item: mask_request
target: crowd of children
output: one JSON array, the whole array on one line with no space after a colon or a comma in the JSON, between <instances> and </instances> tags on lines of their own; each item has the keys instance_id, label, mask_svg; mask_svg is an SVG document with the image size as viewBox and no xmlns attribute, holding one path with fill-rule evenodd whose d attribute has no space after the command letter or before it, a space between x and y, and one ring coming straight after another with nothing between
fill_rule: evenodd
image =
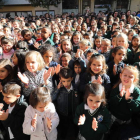
<instances>
[{"instance_id":1,"label":"crowd of children","mask_svg":"<svg viewBox=\"0 0 140 140\"><path fill-rule=\"evenodd\" d=\"M114 13L107 13L99 12L97 15L92 13L85 16L78 15L78 16L69 15L66 13L61 16L54 19L42 19L38 17L32 21L25 20L24 17L15 17L15 19L1 18L0 21L0 139L3 140L94 140L127 140L133 138L138 138L140 135L140 91L139 87L140 55L140 21L139 17L135 15L131 15L130 10L125 13L120 13L114 10Z\"/></svg>"}]
</instances>

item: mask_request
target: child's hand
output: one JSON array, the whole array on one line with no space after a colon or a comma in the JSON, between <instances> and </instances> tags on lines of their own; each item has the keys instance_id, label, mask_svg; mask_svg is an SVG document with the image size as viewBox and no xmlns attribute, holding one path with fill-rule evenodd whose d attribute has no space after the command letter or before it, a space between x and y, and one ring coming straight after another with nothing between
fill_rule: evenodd
<instances>
[{"instance_id":1,"label":"child's hand","mask_svg":"<svg viewBox=\"0 0 140 140\"><path fill-rule=\"evenodd\" d=\"M57 87L57 89L60 89L63 85L61 79Z\"/></svg>"},{"instance_id":2,"label":"child's hand","mask_svg":"<svg viewBox=\"0 0 140 140\"><path fill-rule=\"evenodd\" d=\"M47 81L50 76L51 76L52 68L50 67L47 72L46 70L44 73L44 81L47 86Z\"/></svg>"},{"instance_id":3,"label":"child's hand","mask_svg":"<svg viewBox=\"0 0 140 140\"><path fill-rule=\"evenodd\" d=\"M80 56L80 49L77 49L77 52L75 56L77 58L81 57Z\"/></svg>"},{"instance_id":4,"label":"child's hand","mask_svg":"<svg viewBox=\"0 0 140 140\"><path fill-rule=\"evenodd\" d=\"M99 74L97 81L97 83L102 84L102 79L100 75Z\"/></svg>"},{"instance_id":5,"label":"child's hand","mask_svg":"<svg viewBox=\"0 0 140 140\"><path fill-rule=\"evenodd\" d=\"M3 103L0 103L0 111L1 111L4 105Z\"/></svg>"},{"instance_id":6,"label":"child's hand","mask_svg":"<svg viewBox=\"0 0 140 140\"><path fill-rule=\"evenodd\" d=\"M125 86L122 86L121 93L120 91L120 96L123 97L125 92Z\"/></svg>"},{"instance_id":7,"label":"child's hand","mask_svg":"<svg viewBox=\"0 0 140 140\"><path fill-rule=\"evenodd\" d=\"M128 88L125 95L125 99L128 100L134 98L129 96L131 96L131 92L130 94L129 90Z\"/></svg>"},{"instance_id":8,"label":"child's hand","mask_svg":"<svg viewBox=\"0 0 140 140\"><path fill-rule=\"evenodd\" d=\"M34 46L37 50L41 44L40 45L37 41L36 43L35 41Z\"/></svg>"},{"instance_id":9,"label":"child's hand","mask_svg":"<svg viewBox=\"0 0 140 140\"><path fill-rule=\"evenodd\" d=\"M83 125L85 122L85 118L86 120L85 115L85 114L81 115L80 114L78 125Z\"/></svg>"},{"instance_id":10,"label":"child's hand","mask_svg":"<svg viewBox=\"0 0 140 140\"><path fill-rule=\"evenodd\" d=\"M37 114L35 114L35 115L31 122L32 127L36 128L37 120Z\"/></svg>"},{"instance_id":11,"label":"child's hand","mask_svg":"<svg viewBox=\"0 0 140 140\"><path fill-rule=\"evenodd\" d=\"M113 75L116 75L116 66L114 64L113 69Z\"/></svg>"},{"instance_id":12,"label":"child's hand","mask_svg":"<svg viewBox=\"0 0 140 140\"><path fill-rule=\"evenodd\" d=\"M55 73L58 74L60 72L61 66L59 63L55 68Z\"/></svg>"},{"instance_id":13,"label":"child's hand","mask_svg":"<svg viewBox=\"0 0 140 140\"><path fill-rule=\"evenodd\" d=\"M17 72L19 73L17 74L19 78L24 84L28 85L29 84L29 80L25 74L21 74L21 72Z\"/></svg>"},{"instance_id":14,"label":"child's hand","mask_svg":"<svg viewBox=\"0 0 140 140\"><path fill-rule=\"evenodd\" d=\"M98 126L98 121L97 123L96 118L93 118L92 124L92 128L95 132L97 130Z\"/></svg>"},{"instance_id":15,"label":"child's hand","mask_svg":"<svg viewBox=\"0 0 140 140\"><path fill-rule=\"evenodd\" d=\"M1 84L1 81L0 83L0 93L2 91L3 87Z\"/></svg>"},{"instance_id":16,"label":"child's hand","mask_svg":"<svg viewBox=\"0 0 140 140\"><path fill-rule=\"evenodd\" d=\"M8 117L8 113L9 115L8 108L5 113L4 109L3 111L0 111L0 120L6 120Z\"/></svg>"},{"instance_id":17,"label":"child's hand","mask_svg":"<svg viewBox=\"0 0 140 140\"><path fill-rule=\"evenodd\" d=\"M50 131L52 127L52 123L51 119L50 119L47 117L46 116L47 122L47 126Z\"/></svg>"},{"instance_id":18,"label":"child's hand","mask_svg":"<svg viewBox=\"0 0 140 140\"><path fill-rule=\"evenodd\" d=\"M52 71L51 70L51 75L52 77L55 73L55 67L51 67Z\"/></svg>"}]
</instances>

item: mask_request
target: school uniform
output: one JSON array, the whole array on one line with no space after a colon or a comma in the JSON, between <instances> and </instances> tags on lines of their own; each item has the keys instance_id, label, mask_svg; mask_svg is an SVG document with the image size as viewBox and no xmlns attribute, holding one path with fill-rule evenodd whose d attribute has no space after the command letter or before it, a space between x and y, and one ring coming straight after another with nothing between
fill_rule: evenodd
<instances>
[{"instance_id":1,"label":"school uniform","mask_svg":"<svg viewBox=\"0 0 140 140\"><path fill-rule=\"evenodd\" d=\"M53 41L49 38L48 37L45 41L41 40L37 42L42 45L47 44L49 44L53 46L55 45Z\"/></svg>"},{"instance_id":2,"label":"school uniform","mask_svg":"<svg viewBox=\"0 0 140 140\"><path fill-rule=\"evenodd\" d=\"M95 80L99 78L98 77L99 75L97 74L93 76L89 73L85 72L82 77L81 80L80 88L80 92L83 93L83 96L85 92L85 88L86 84L90 83L94 80L93 79ZM101 75L102 81L102 85L105 89L106 94L108 94L109 90L110 92L111 86L110 77L106 74L101 74L100 77Z\"/></svg>"},{"instance_id":3,"label":"school uniform","mask_svg":"<svg viewBox=\"0 0 140 140\"><path fill-rule=\"evenodd\" d=\"M71 128L73 132L72 134L71 132L71 136L76 137L78 133L78 127L74 124L73 120L76 108L79 104L79 95L77 91L77 90L74 85L71 84L71 85L70 89L66 89L65 87L61 87L60 89L56 89L54 93L52 95L52 100L55 104L56 109L58 114L60 118L60 122L58 128L58 137L65 139L67 136L69 132L68 131L68 130L71 125Z\"/></svg>"},{"instance_id":4,"label":"school uniform","mask_svg":"<svg viewBox=\"0 0 140 140\"><path fill-rule=\"evenodd\" d=\"M132 99L126 100L125 98L125 94L122 98L120 95L120 92L122 88L122 83L120 83L119 86L118 86L111 91L110 98L110 110L113 115L118 119L123 120L121 121L126 121L130 120L134 112L135 113L136 113L140 111L140 89L136 87L133 85L131 86L129 90L131 94Z\"/></svg>"},{"instance_id":5,"label":"school uniform","mask_svg":"<svg viewBox=\"0 0 140 140\"><path fill-rule=\"evenodd\" d=\"M56 127L57 127L59 122L59 118L57 114L54 106L53 103L49 103L47 106L46 110L44 112L40 112L34 108L33 108L30 104L27 108L25 112L25 117L23 125L23 132L28 135L31 135L31 139L29 140L57 140L57 131ZM36 113L37 115L37 123L36 128L34 128L31 126L31 122L35 115ZM46 117L49 117L47 118L51 119L52 125L52 127L50 131L47 126L47 121Z\"/></svg>"},{"instance_id":6,"label":"school uniform","mask_svg":"<svg viewBox=\"0 0 140 140\"><path fill-rule=\"evenodd\" d=\"M36 41L34 38L31 38L30 42L29 42L26 40L23 41L27 42L29 50L33 50L37 51L38 49L34 47L34 45Z\"/></svg>"},{"instance_id":7,"label":"school uniform","mask_svg":"<svg viewBox=\"0 0 140 140\"><path fill-rule=\"evenodd\" d=\"M76 110L75 115L74 121L77 126L79 122L79 117L84 114L86 118L85 123L83 125L79 125L80 135L80 137L82 137L86 140L94 140L92 139L98 140L102 140L104 133L105 133L109 130L110 126L111 118L109 112L106 107L103 107L102 105L98 108L94 110L90 109L87 104L83 103L79 105ZM92 129L92 124L93 118L97 118L96 119L98 123L98 127L96 131Z\"/></svg>"},{"instance_id":8,"label":"school uniform","mask_svg":"<svg viewBox=\"0 0 140 140\"><path fill-rule=\"evenodd\" d=\"M113 87L119 80L120 79L119 76L120 78L121 69L125 67L123 66L126 65L122 62L118 63L118 65L114 63L114 60L112 60L112 61L108 63L108 74L110 78L111 82L111 86ZM115 64L116 75L113 74L113 70Z\"/></svg>"},{"instance_id":9,"label":"school uniform","mask_svg":"<svg viewBox=\"0 0 140 140\"><path fill-rule=\"evenodd\" d=\"M122 83L120 83L117 87L112 90L110 96L110 101L109 108L110 106L110 111L112 114L112 119L113 123L110 130L110 140L119 140L131 138L136 136L140 135L140 129L135 126L132 121L132 118L134 114L138 114L140 111L140 89L136 87L133 84L130 88L129 91L131 94L132 99L126 100L125 98L125 94L122 98L120 95L120 92L122 88Z\"/></svg>"},{"instance_id":10,"label":"school uniform","mask_svg":"<svg viewBox=\"0 0 140 140\"><path fill-rule=\"evenodd\" d=\"M10 111L10 104L8 108L9 108L9 114L7 119L3 121L2 122L7 131L8 136L9 134L9 139L22 140L29 140L30 138L29 136L24 134L23 131L22 126L24 119L24 113L26 109L27 105L26 101L25 103L22 97L20 97L17 101L17 102Z\"/></svg>"}]
</instances>

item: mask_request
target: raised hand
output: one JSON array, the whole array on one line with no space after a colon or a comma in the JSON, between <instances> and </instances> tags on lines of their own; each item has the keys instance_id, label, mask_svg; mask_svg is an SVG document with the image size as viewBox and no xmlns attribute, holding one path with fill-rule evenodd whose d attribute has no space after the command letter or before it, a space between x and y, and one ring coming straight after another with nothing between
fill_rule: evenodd
<instances>
[{"instance_id":1,"label":"raised hand","mask_svg":"<svg viewBox=\"0 0 140 140\"><path fill-rule=\"evenodd\" d=\"M80 51L81 53L80 49L77 49L77 52L75 56L77 58L81 57L80 56Z\"/></svg>"},{"instance_id":2,"label":"raised hand","mask_svg":"<svg viewBox=\"0 0 140 140\"><path fill-rule=\"evenodd\" d=\"M99 74L97 81L99 84L102 84L102 79L100 75Z\"/></svg>"},{"instance_id":3,"label":"raised hand","mask_svg":"<svg viewBox=\"0 0 140 140\"><path fill-rule=\"evenodd\" d=\"M24 84L28 85L29 84L29 80L25 74L21 74L21 72L17 72L19 73L17 74L19 78Z\"/></svg>"},{"instance_id":4,"label":"raised hand","mask_svg":"<svg viewBox=\"0 0 140 140\"><path fill-rule=\"evenodd\" d=\"M37 50L41 44L40 45L37 41L36 43L35 41L34 46Z\"/></svg>"},{"instance_id":5,"label":"raised hand","mask_svg":"<svg viewBox=\"0 0 140 140\"><path fill-rule=\"evenodd\" d=\"M129 96L131 96L131 92L130 94L129 90L128 88L125 95L125 99L128 100L134 98Z\"/></svg>"},{"instance_id":6,"label":"raised hand","mask_svg":"<svg viewBox=\"0 0 140 140\"><path fill-rule=\"evenodd\" d=\"M125 93L125 86L122 86L121 93L120 91L120 96L123 97Z\"/></svg>"},{"instance_id":7,"label":"raised hand","mask_svg":"<svg viewBox=\"0 0 140 140\"><path fill-rule=\"evenodd\" d=\"M37 114L35 114L35 115L31 122L32 127L36 128L37 120Z\"/></svg>"},{"instance_id":8,"label":"raised hand","mask_svg":"<svg viewBox=\"0 0 140 140\"><path fill-rule=\"evenodd\" d=\"M86 120L85 115L85 114L81 115L80 114L78 125L83 125L85 122L85 118Z\"/></svg>"},{"instance_id":9,"label":"raised hand","mask_svg":"<svg viewBox=\"0 0 140 140\"><path fill-rule=\"evenodd\" d=\"M9 114L8 110L7 108L6 113L3 109L3 111L0 111L0 120L6 120L7 119Z\"/></svg>"},{"instance_id":10,"label":"raised hand","mask_svg":"<svg viewBox=\"0 0 140 140\"><path fill-rule=\"evenodd\" d=\"M46 116L47 122L47 126L50 131L52 127L52 123L51 119L50 119L47 117Z\"/></svg>"},{"instance_id":11,"label":"raised hand","mask_svg":"<svg viewBox=\"0 0 140 140\"><path fill-rule=\"evenodd\" d=\"M1 111L4 105L3 103L0 103L0 111Z\"/></svg>"},{"instance_id":12,"label":"raised hand","mask_svg":"<svg viewBox=\"0 0 140 140\"><path fill-rule=\"evenodd\" d=\"M63 87L62 81L60 80L58 85L57 88L57 89L61 89L59 88Z\"/></svg>"},{"instance_id":13,"label":"raised hand","mask_svg":"<svg viewBox=\"0 0 140 140\"><path fill-rule=\"evenodd\" d=\"M46 85L47 83L47 81L49 77L50 77L52 72L52 68L50 67L47 72L45 69L44 76L44 81Z\"/></svg>"},{"instance_id":14,"label":"raised hand","mask_svg":"<svg viewBox=\"0 0 140 140\"><path fill-rule=\"evenodd\" d=\"M61 66L59 63L55 68L55 73L58 74L60 72Z\"/></svg>"},{"instance_id":15,"label":"raised hand","mask_svg":"<svg viewBox=\"0 0 140 140\"><path fill-rule=\"evenodd\" d=\"M97 130L98 126L98 121L97 123L96 118L93 118L92 124L92 128L95 132Z\"/></svg>"}]
</instances>

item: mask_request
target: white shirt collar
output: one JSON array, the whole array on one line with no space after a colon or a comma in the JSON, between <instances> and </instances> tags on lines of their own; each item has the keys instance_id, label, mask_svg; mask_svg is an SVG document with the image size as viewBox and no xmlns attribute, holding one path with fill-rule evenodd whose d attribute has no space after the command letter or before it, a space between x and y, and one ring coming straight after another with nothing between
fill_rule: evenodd
<instances>
[{"instance_id":1,"label":"white shirt collar","mask_svg":"<svg viewBox=\"0 0 140 140\"><path fill-rule=\"evenodd\" d=\"M136 87L132 84L130 88L129 87L129 92L132 93L134 92L134 87ZM122 83L120 83L119 86L119 91L121 91L122 87Z\"/></svg>"},{"instance_id":2,"label":"white shirt collar","mask_svg":"<svg viewBox=\"0 0 140 140\"><path fill-rule=\"evenodd\" d=\"M94 111L95 113L96 109L92 110L93 109L90 109L88 105L84 104L84 108L85 110L89 110L92 115Z\"/></svg>"},{"instance_id":3,"label":"white shirt collar","mask_svg":"<svg viewBox=\"0 0 140 140\"><path fill-rule=\"evenodd\" d=\"M45 44L46 41L50 39L48 37L43 43L43 39L42 41L42 44Z\"/></svg>"},{"instance_id":4,"label":"white shirt collar","mask_svg":"<svg viewBox=\"0 0 140 140\"><path fill-rule=\"evenodd\" d=\"M78 74L76 74L75 81L76 84L79 80L80 76L79 74Z\"/></svg>"},{"instance_id":5,"label":"white shirt collar","mask_svg":"<svg viewBox=\"0 0 140 140\"><path fill-rule=\"evenodd\" d=\"M73 88L72 83L70 89L67 89L68 92L72 90L73 90Z\"/></svg>"}]
</instances>

